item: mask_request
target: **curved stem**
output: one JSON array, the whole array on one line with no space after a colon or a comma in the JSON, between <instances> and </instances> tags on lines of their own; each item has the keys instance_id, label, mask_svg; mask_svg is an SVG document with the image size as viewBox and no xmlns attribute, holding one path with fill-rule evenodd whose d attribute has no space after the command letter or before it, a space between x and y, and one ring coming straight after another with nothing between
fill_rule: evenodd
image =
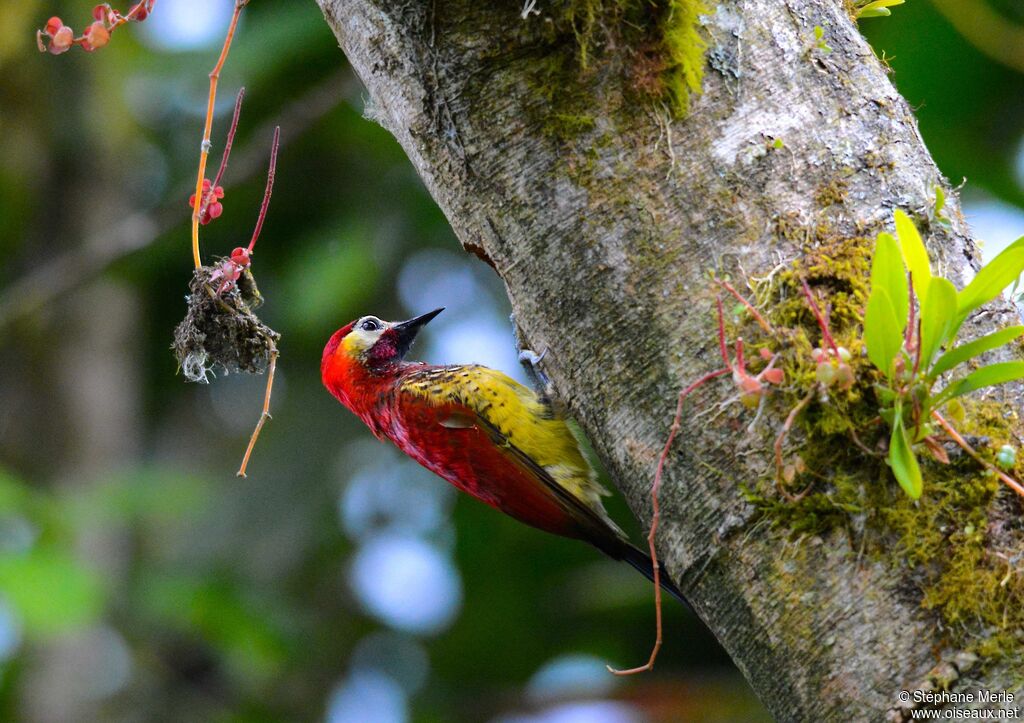
<instances>
[{"instance_id":1,"label":"curved stem","mask_svg":"<svg viewBox=\"0 0 1024 723\"><path fill-rule=\"evenodd\" d=\"M203 184L208 156L211 145L210 139L217 89L220 73L226 60L242 8L248 4L248 0L236 0L234 9L222 49L216 65L209 75L210 81L207 106L195 192L195 202L192 217L192 229L191 233L193 258L195 268L199 269L202 265L199 243L199 230L203 193Z\"/></svg>"},{"instance_id":2,"label":"curved stem","mask_svg":"<svg viewBox=\"0 0 1024 723\"><path fill-rule=\"evenodd\" d=\"M655 546L655 538L660 519L659 493L665 464L675 438L680 429L683 406L688 395L708 381L729 373L730 369L724 368L706 374L679 393L675 414L668 437L659 458L651 490L652 512L652 523L647 538L652 564L656 611L656 638L647 662L641 666L622 670L606 666L611 673L622 676L645 672L652 670L663 641L663 633L661 599L660 567Z\"/></svg>"},{"instance_id":3,"label":"curved stem","mask_svg":"<svg viewBox=\"0 0 1024 723\"><path fill-rule=\"evenodd\" d=\"M789 502L796 502L803 498L807 490L795 496L787 492L782 485L783 479L783 446L787 435L799 414L813 398L817 390L812 388L789 412L782 428L774 444L774 452L776 468L775 482L778 490Z\"/></svg>"},{"instance_id":4,"label":"curved stem","mask_svg":"<svg viewBox=\"0 0 1024 723\"><path fill-rule=\"evenodd\" d=\"M766 333L770 334L774 334L774 330L770 324L756 308L756 307L734 288L728 281L721 279L714 279L715 283L724 289L740 302L748 311Z\"/></svg>"},{"instance_id":5,"label":"curved stem","mask_svg":"<svg viewBox=\"0 0 1024 723\"><path fill-rule=\"evenodd\" d=\"M963 450L980 464L995 474L1008 486L1024 498L1024 487L1017 481L981 457L965 439L957 432L955 428L936 411L932 410L932 416L940 425L944 430Z\"/></svg>"},{"instance_id":6,"label":"curved stem","mask_svg":"<svg viewBox=\"0 0 1024 723\"><path fill-rule=\"evenodd\" d=\"M270 355L270 359L268 369L268 376L263 405L261 415L251 436L241 464L236 476L246 478L246 471L249 460L257 440L266 421L272 418L269 412L270 403L278 353L277 348L272 348Z\"/></svg>"},{"instance_id":7,"label":"curved stem","mask_svg":"<svg viewBox=\"0 0 1024 723\"><path fill-rule=\"evenodd\" d=\"M814 316L822 333L823 341L832 351L837 359L840 357L838 347L831 334L827 321L822 313L806 280L801 277L801 281L802 289Z\"/></svg>"},{"instance_id":8,"label":"curved stem","mask_svg":"<svg viewBox=\"0 0 1024 723\"><path fill-rule=\"evenodd\" d=\"M254 231L247 249L252 254L254 246L260 235L267 212L272 193L276 169L277 156L280 138L280 127L276 127L274 133L268 173L264 196Z\"/></svg>"}]
</instances>

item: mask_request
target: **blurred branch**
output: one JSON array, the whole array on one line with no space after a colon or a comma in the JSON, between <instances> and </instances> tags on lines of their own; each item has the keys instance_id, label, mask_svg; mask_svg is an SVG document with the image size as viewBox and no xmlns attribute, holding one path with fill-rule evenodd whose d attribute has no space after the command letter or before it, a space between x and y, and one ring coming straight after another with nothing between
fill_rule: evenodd
<instances>
[{"instance_id":1,"label":"blurred branch","mask_svg":"<svg viewBox=\"0 0 1024 723\"><path fill-rule=\"evenodd\" d=\"M1024 27L1015 23L1009 18L995 11L986 0L931 0L935 6L964 38L980 51L991 59L1020 73L1024 73Z\"/></svg>"},{"instance_id":2,"label":"blurred branch","mask_svg":"<svg viewBox=\"0 0 1024 723\"><path fill-rule=\"evenodd\" d=\"M132 213L111 226L83 239L73 249L30 271L7 286L0 297L0 330L16 320L34 313L57 298L79 287L102 273L118 260L149 246L190 217L181 200L191 189L191 183L174 188L163 205L154 210ZM275 125L282 126L281 145L285 146L302 135L316 122L348 97L357 81L347 67L332 75L285 108L278 118L263 124L252 134L252 138L263 138L272 133ZM261 143L250 143L235 166L234 186L244 182L262 170L265 157L265 146Z\"/></svg>"}]
</instances>

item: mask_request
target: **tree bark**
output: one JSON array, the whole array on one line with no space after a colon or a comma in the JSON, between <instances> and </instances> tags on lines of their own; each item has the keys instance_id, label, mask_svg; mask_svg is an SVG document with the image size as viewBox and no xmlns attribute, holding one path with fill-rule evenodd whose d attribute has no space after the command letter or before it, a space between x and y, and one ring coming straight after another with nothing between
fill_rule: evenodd
<instances>
[{"instance_id":1,"label":"tree bark","mask_svg":"<svg viewBox=\"0 0 1024 723\"><path fill-rule=\"evenodd\" d=\"M520 17L518 4L446 0L318 0L328 21L369 92L369 114L396 136L467 249L490 263L505 281L519 327L531 349L546 351L545 368L640 519L650 521L649 487L681 387L720 364L707 280L708 270L759 275L800 255L823 225L839 236L871 236L890 221L895 206L921 213L932 207L935 185L946 187L952 226L929 241L947 276L961 283L977 257L954 198L926 150L910 110L838 0L725 0L702 19L709 46L703 90L686 119L674 121L663 108L631 100L609 47L603 60L579 72L576 87L544 88L544 67L566 43L533 31L545 16ZM939 662L958 689L1010 689L1017 679L1005 664L971 667L945 644L934 616L923 612L892 567L860 557L843 534L794 541L767 525L750 525L752 511L738 487L763 475L771 456L759 439L754 453L736 432L689 414L670 458L661 497L663 515L658 544L662 561L778 720L899 720L898 691L921 686ZM735 393L724 382L699 392L690 409L702 409ZM822 26L831 53L816 47L814 26ZM803 229L808 237L778 231L785 224ZM560 113L560 103L571 93L571 113Z\"/></svg>"}]
</instances>

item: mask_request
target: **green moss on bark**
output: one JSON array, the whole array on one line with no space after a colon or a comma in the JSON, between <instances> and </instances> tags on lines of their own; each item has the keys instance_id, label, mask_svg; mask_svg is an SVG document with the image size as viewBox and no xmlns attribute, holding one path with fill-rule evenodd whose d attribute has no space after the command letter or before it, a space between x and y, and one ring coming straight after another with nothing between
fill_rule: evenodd
<instances>
[{"instance_id":1,"label":"green moss on bark","mask_svg":"<svg viewBox=\"0 0 1024 723\"><path fill-rule=\"evenodd\" d=\"M702 34L700 16L710 11L701 0L559 0L543 11L540 18L527 18L528 22L547 23L547 32L555 38L571 34L574 40L579 71L586 74L596 65L613 62L623 74L628 90L640 97L663 103L670 108L675 117L684 117L689 111L692 95L701 93L707 44Z\"/></svg>"},{"instance_id":2,"label":"green moss on bark","mask_svg":"<svg viewBox=\"0 0 1024 723\"><path fill-rule=\"evenodd\" d=\"M786 438L784 460L800 459L807 470L788 481L776 480L774 459L768 463L772 473L744 492L763 517L791 537L813 536L826 538L841 530L849 539L849 548L899 570L906 588L920 603L923 610L939 615L948 645L978 653L983 660L1024 659L1024 523L1020 499L977 462L952 443L945 444L949 465L921 455L926 487L921 500L911 500L896 485L883 458L888 429L879 421L874 385L882 380L862 352L863 309L867 299L873 238L838 238L825 227L807 229L783 222L779 233L808 243L801 261L754 287L758 301L771 310L769 318L777 333L769 341L748 318L728 331L779 353L787 381L770 399L772 414L780 421L815 385L815 365L810 350L822 345L821 334L800 287L803 278L827 305L830 328L838 344L849 349L856 382L848 391L833 388L816 395L800 415ZM1022 432L1018 418L999 401L967 401L963 419L957 422L958 429L984 459L992 462L1002 444L1015 444ZM789 575L779 574L778 585L785 590L794 584ZM1024 453L1011 473L1019 479L1024 471Z\"/></svg>"}]
</instances>

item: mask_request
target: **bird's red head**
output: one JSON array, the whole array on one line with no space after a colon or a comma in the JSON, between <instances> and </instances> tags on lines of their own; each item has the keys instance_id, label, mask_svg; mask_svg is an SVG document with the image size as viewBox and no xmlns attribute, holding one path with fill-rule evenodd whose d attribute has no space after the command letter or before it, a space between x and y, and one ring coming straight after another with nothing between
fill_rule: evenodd
<instances>
[{"instance_id":1,"label":"bird's red head","mask_svg":"<svg viewBox=\"0 0 1024 723\"><path fill-rule=\"evenodd\" d=\"M386 322L375 316L364 316L348 324L335 332L325 346L322 357L321 370L323 383L342 403L351 408L361 386L367 386L375 380L385 378L398 369L420 329L444 309L441 308L402 322Z\"/></svg>"}]
</instances>

